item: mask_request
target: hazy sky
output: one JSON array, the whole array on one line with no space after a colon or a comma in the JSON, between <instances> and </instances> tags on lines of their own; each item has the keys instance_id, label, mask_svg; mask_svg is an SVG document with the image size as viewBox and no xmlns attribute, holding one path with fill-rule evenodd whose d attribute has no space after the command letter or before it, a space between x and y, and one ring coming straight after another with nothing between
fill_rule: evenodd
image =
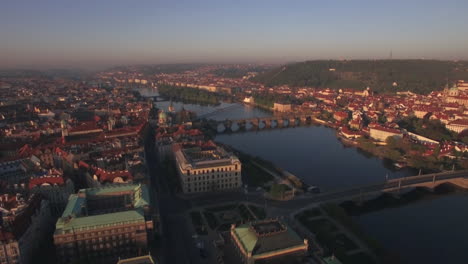
<instances>
[{"instance_id":1,"label":"hazy sky","mask_svg":"<svg viewBox=\"0 0 468 264\"><path fill-rule=\"evenodd\" d=\"M329 58L387 58L392 50L394 58L468 59L468 0L462 0L287 0L234 0L230 1L216 0L166 1L146 0L4 0L0 6L0 67L76 66L106 65L132 63L221 62L279 62Z\"/></svg>"}]
</instances>

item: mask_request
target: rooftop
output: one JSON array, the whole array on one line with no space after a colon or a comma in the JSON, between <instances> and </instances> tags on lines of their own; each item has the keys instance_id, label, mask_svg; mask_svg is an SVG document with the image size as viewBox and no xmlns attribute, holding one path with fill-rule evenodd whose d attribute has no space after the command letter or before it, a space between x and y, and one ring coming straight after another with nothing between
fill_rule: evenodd
<instances>
[{"instance_id":1,"label":"rooftop","mask_svg":"<svg viewBox=\"0 0 468 264\"><path fill-rule=\"evenodd\" d=\"M304 246L305 241L299 237L297 233L284 223L283 223L278 220L266 220L244 224L234 228L233 233L240 242L242 246L247 253L252 253L253 256L260 256L269 253L286 249L290 249Z\"/></svg>"},{"instance_id":2,"label":"rooftop","mask_svg":"<svg viewBox=\"0 0 468 264\"><path fill-rule=\"evenodd\" d=\"M177 160L181 163L185 165L189 165L193 168L207 168L215 166L227 166L239 161L237 157L226 151L222 148L218 146L211 142L207 142L206 144L195 144L176 145L175 149Z\"/></svg>"},{"instance_id":3,"label":"rooftop","mask_svg":"<svg viewBox=\"0 0 468 264\"><path fill-rule=\"evenodd\" d=\"M98 188L82 189L76 194L70 195L67 205L62 215L58 220L56 224L56 233L67 232L67 230L88 229L93 229L99 227L133 222L144 221L144 207L149 206L149 194L146 185L136 184L118 184ZM114 198L116 208L99 208L99 201L104 199ZM127 201L126 197L130 198L130 201ZM103 209L100 211L95 209Z\"/></svg>"},{"instance_id":4,"label":"rooftop","mask_svg":"<svg viewBox=\"0 0 468 264\"><path fill-rule=\"evenodd\" d=\"M121 259L116 263L119 264L153 264L155 263L151 255L145 255L147 256L142 256L131 258L125 259Z\"/></svg>"}]
</instances>

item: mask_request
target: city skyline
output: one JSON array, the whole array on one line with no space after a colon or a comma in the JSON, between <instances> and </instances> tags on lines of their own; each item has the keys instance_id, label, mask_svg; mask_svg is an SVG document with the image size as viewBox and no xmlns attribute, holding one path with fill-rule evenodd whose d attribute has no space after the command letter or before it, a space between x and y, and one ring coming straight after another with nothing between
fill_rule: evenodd
<instances>
[{"instance_id":1,"label":"city skyline","mask_svg":"<svg viewBox=\"0 0 468 264\"><path fill-rule=\"evenodd\" d=\"M0 14L2 42L0 49L0 68L101 67L123 64L194 63L280 63L318 59L376 59L389 58L391 51L396 59L416 58L457 60L468 59L468 36L459 34L468 22L468 17L463 13L468 8L468 3L460 1L397 1L386 3L365 0L348 2L330 1L324 3L304 1L287 2L273 1L238 1L231 3L220 1L206 1L199 3L184 1L141 1L137 4L127 1L100 2L84 1L69 3L52 0L39 2L30 1L17 1L5 3Z\"/></svg>"}]
</instances>

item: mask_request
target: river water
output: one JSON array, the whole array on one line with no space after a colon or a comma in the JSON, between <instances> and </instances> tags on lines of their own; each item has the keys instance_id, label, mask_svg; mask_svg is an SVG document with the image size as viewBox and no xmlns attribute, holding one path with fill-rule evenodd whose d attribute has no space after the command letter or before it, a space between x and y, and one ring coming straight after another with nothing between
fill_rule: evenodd
<instances>
[{"instance_id":1,"label":"river water","mask_svg":"<svg viewBox=\"0 0 468 264\"><path fill-rule=\"evenodd\" d=\"M219 134L215 140L222 143L230 145L239 150L272 162L278 166L294 174L304 180L307 184L317 186L323 190L351 187L359 185L381 182L387 179L413 175L417 172L408 169L394 170L391 164L386 164L380 159L367 155L352 147L345 147L336 136L334 129L314 125L304 127L263 130L225 134ZM172 102L176 111L184 109L196 112L198 116L209 115L209 119L220 120L272 116L271 112L240 104L221 103L217 106L205 106ZM165 101L155 103L159 109L167 110L171 102Z\"/></svg>"},{"instance_id":2,"label":"river water","mask_svg":"<svg viewBox=\"0 0 468 264\"><path fill-rule=\"evenodd\" d=\"M344 146L338 139L333 129L320 126L303 127L265 130L227 134L219 134L215 140L233 147L247 153L270 161L301 178L308 184L318 186L324 191L383 181L387 178L394 178L415 175L415 171L407 169L399 170L394 170L391 164L387 164L380 159L366 155L355 148ZM360 216L357 220L368 234L381 242L383 246L394 252L398 252L404 263L465 263L468 256L467 248L468 226L467 216L468 196L456 194L435 200L427 200L397 208L388 209ZM172 103L178 111L183 107L188 110L194 111L199 115L209 114L218 109L230 108L212 115L208 118L217 120L262 117L272 115L268 112L247 106L223 103L217 106L203 106L190 104ZM167 110L170 102L157 102L156 107Z\"/></svg>"},{"instance_id":3,"label":"river water","mask_svg":"<svg viewBox=\"0 0 468 264\"><path fill-rule=\"evenodd\" d=\"M467 251L468 247L467 239L468 231L468 212L466 209L468 205L468 195L464 194L454 194L431 200L424 200L398 208L392 208L379 211L356 217L357 222L360 224L364 231L376 239L388 250L400 256L402 263L406 263L410 264L415 263L433 264L448 263L467 263L468 253Z\"/></svg>"}]
</instances>

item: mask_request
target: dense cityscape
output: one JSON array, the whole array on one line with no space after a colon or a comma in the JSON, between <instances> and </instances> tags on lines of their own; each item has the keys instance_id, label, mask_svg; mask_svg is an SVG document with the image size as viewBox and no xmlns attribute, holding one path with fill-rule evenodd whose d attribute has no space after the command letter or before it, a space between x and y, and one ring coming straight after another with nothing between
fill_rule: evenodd
<instances>
[{"instance_id":1,"label":"dense cityscape","mask_svg":"<svg viewBox=\"0 0 468 264\"><path fill-rule=\"evenodd\" d=\"M47 258L50 263L188 263L229 263L272 261L299 263L394 263L385 251L379 250L351 225L344 209L335 202L378 198L381 193L449 184L462 188L468 187L464 177L468 164L467 156L468 100L468 83L458 80L426 95L415 94L410 91L398 91L392 94L375 93L369 86L361 90L282 86L269 87L251 79L262 73L249 71L252 65L198 65L191 69L168 73L148 74L145 66L113 69L75 78L23 72L4 72L1 79L2 98L1 105L1 150L2 263L33 263L36 258ZM272 163L216 141L216 135L279 129L292 129L301 126L323 126L336 131L336 136L343 144L393 162L395 169L407 167L419 169L419 176L388 180L376 185L368 185L331 192L306 183L302 179ZM212 116L242 105L272 113L268 116L233 119L211 119ZM212 104L215 110L202 114L182 108L176 111L174 104L180 101L190 104ZM240 77L220 77L212 72L233 68L247 73ZM264 72L273 66L259 66ZM188 255L178 254L181 246ZM230 101L226 106L217 106L223 101Z\"/></svg>"},{"instance_id":2,"label":"dense cityscape","mask_svg":"<svg viewBox=\"0 0 468 264\"><path fill-rule=\"evenodd\" d=\"M0 9L0 234L0 264L354 264L465 263L467 258L468 210L468 38L466 33L468 1L334 1L250 1L246 0L164 1L95 1L19 0L5 2Z\"/></svg>"}]
</instances>

